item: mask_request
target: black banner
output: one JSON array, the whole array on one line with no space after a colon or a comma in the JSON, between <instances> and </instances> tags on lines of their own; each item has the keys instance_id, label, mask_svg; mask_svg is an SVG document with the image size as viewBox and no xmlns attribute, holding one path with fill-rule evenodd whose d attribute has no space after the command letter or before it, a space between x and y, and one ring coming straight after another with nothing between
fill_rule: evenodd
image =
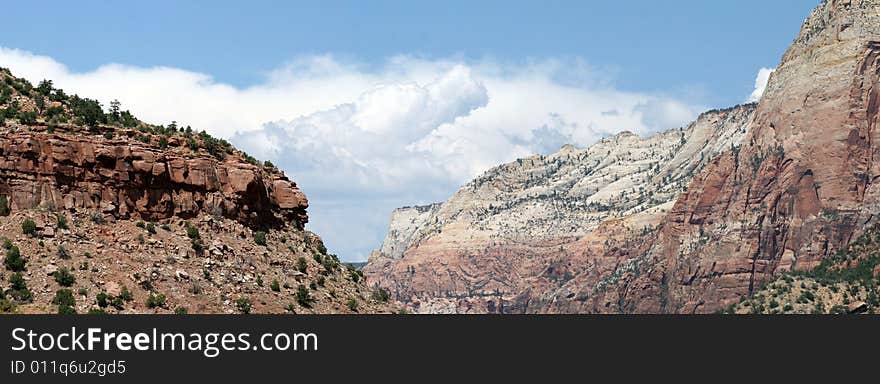
<instances>
[{"instance_id":1,"label":"black banner","mask_svg":"<svg viewBox=\"0 0 880 384\"><path fill-rule=\"evenodd\" d=\"M435 375L490 378L563 377L574 374L590 377L606 373L621 378L697 368L737 371L758 364L807 364L819 360L824 368L873 366L873 353L850 352L864 347L870 352L880 344L875 317L803 317L540 316L281 316L203 315L169 316L138 315L100 316L12 315L0 317L3 382L75 382L151 380L244 380L270 378L287 379L324 379L334 383L344 378L362 379L431 377Z\"/></svg>"}]
</instances>

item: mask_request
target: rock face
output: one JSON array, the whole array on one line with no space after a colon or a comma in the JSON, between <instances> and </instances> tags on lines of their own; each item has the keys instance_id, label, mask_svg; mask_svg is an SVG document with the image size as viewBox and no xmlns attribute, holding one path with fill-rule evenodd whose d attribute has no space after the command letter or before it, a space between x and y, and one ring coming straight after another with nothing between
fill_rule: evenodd
<instances>
[{"instance_id":1,"label":"rock face","mask_svg":"<svg viewBox=\"0 0 880 384\"><path fill-rule=\"evenodd\" d=\"M290 223L301 229L307 221L307 199L295 184L282 174L269 172L234 156L219 160L205 154L183 154L172 149L165 150L125 138L106 139L99 135L85 135L77 130L53 133L35 130L0 135L0 194L8 195L13 209L29 209L41 206L94 211L115 218L139 218L153 221L174 217L191 218L204 211L240 221L254 227L276 228ZM173 137L168 148L178 148L178 144Z\"/></svg>"},{"instance_id":2,"label":"rock face","mask_svg":"<svg viewBox=\"0 0 880 384\"><path fill-rule=\"evenodd\" d=\"M630 274L592 304L618 302L616 310L628 312L713 312L750 294L776 274L791 269L808 270L847 245L854 236L876 217L880 166L877 159L877 124L880 101L880 1L828 1L811 13L794 45L788 50L769 83L741 149L723 154L698 175L664 221L660 233L639 250L646 252L646 267L642 274Z\"/></svg>"},{"instance_id":3,"label":"rock face","mask_svg":"<svg viewBox=\"0 0 880 384\"><path fill-rule=\"evenodd\" d=\"M756 109L727 111L743 115L733 131L746 132L744 137L719 135L714 144L685 135L685 145L708 146L702 161L672 166L665 153L675 159L682 149L660 144L654 156L646 142L663 142L664 133L652 138L625 142L618 150L601 149L607 141L586 150L595 157L575 155L570 147L555 155L502 166L463 188L439 210L434 221L398 261L377 255L365 271L414 307L435 311L476 312L707 313L727 307L752 294L785 270L810 270L846 246L876 220L880 207L878 125L880 106L880 0L839 0L823 2L806 20L798 38L784 56ZM693 170L694 177L667 184L663 176L680 167ZM593 176L602 164L614 164L611 180L597 183ZM635 168L651 169L661 166L656 175ZM620 156L647 150L649 155ZM610 140L628 140L625 135ZM592 207L580 212L578 206Z\"/></svg>"},{"instance_id":4,"label":"rock face","mask_svg":"<svg viewBox=\"0 0 880 384\"><path fill-rule=\"evenodd\" d=\"M651 232L664 212L668 210L691 178L719 153L739 145L756 106L747 105L725 110L705 113L685 129L676 129L645 138L626 132L606 139L583 151L567 145L551 156L536 156L497 167L463 187L447 202L426 207L402 208L393 213L387 237L380 250L375 252L364 270L370 278L420 312L488 312L511 311L510 303L506 309L501 305L524 291L557 287L582 269L571 263L571 253L580 252L580 241L611 219L629 217L626 221L604 226L626 231Z\"/></svg>"},{"instance_id":5,"label":"rock face","mask_svg":"<svg viewBox=\"0 0 880 384\"><path fill-rule=\"evenodd\" d=\"M405 251L413 244L417 242L420 235L420 231L428 225L442 204L437 203L424 206L403 207L394 210L392 214L388 232L380 250L373 254L394 259L400 259Z\"/></svg>"}]
</instances>

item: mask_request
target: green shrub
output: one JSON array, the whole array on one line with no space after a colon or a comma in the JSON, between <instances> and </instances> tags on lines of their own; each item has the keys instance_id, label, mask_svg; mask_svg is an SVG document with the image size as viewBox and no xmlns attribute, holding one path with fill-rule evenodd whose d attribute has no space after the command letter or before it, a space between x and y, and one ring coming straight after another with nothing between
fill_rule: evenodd
<instances>
[{"instance_id":1,"label":"green shrub","mask_svg":"<svg viewBox=\"0 0 880 384\"><path fill-rule=\"evenodd\" d=\"M101 292L96 295L96 301L99 307L104 308L105 308L109 305L109 301L113 298L105 292Z\"/></svg>"},{"instance_id":2,"label":"green shrub","mask_svg":"<svg viewBox=\"0 0 880 384\"><path fill-rule=\"evenodd\" d=\"M188 312L187 308L180 306L176 308L175 307L174 313L179 315L188 314Z\"/></svg>"},{"instance_id":3,"label":"green shrub","mask_svg":"<svg viewBox=\"0 0 880 384\"><path fill-rule=\"evenodd\" d=\"M310 308L314 300L311 296L310 292L304 285L300 284L297 289L296 295L298 304L303 307Z\"/></svg>"},{"instance_id":4,"label":"green shrub","mask_svg":"<svg viewBox=\"0 0 880 384\"><path fill-rule=\"evenodd\" d=\"M325 245L321 242L319 241L316 247L317 247L317 250L322 254L326 255L327 253L327 249Z\"/></svg>"},{"instance_id":5,"label":"green shrub","mask_svg":"<svg viewBox=\"0 0 880 384\"><path fill-rule=\"evenodd\" d=\"M157 234L154 223L150 222L146 224L145 228L149 234Z\"/></svg>"},{"instance_id":6,"label":"green shrub","mask_svg":"<svg viewBox=\"0 0 880 384\"><path fill-rule=\"evenodd\" d=\"M7 216L9 215L11 210L9 206L8 199L9 198L5 195L0 195L0 216Z\"/></svg>"},{"instance_id":7,"label":"green shrub","mask_svg":"<svg viewBox=\"0 0 880 384\"><path fill-rule=\"evenodd\" d=\"M5 298L2 293L2 290L0 290L0 303L0 313L12 313L14 312L16 307L14 303L11 301Z\"/></svg>"},{"instance_id":8,"label":"green shrub","mask_svg":"<svg viewBox=\"0 0 880 384\"><path fill-rule=\"evenodd\" d=\"M4 260L5 269L15 272L20 272L25 270L26 266L26 261L21 255L18 247L13 245L7 249L6 256Z\"/></svg>"},{"instance_id":9,"label":"green shrub","mask_svg":"<svg viewBox=\"0 0 880 384\"><path fill-rule=\"evenodd\" d=\"M388 291L382 288L377 288L373 291L372 296L372 298L377 301L380 302L388 302L390 298L390 295Z\"/></svg>"},{"instance_id":10,"label":"green shrub","mask_svg":"<svg viewBox=\"0 0 880 384\"><path fill-rule=\"evenodd\" d=\"M139 221L135 223L136 227L143 229L145 228L145 223L143 221Z\"/></svg>"},{"instance_id":11,"label":"green shrub","mask_svg":"<svg viewBox=\"0 0 880 384\"><path fill-rule=\"evenodd\" d=\"M297 267L299 271L303 273L307 273L308 262L307 261L304 257L299 257L297 261Z\"/></svg>"},{"instance_id":12,"label":"green shrub","mask_svg":"<svg viewBox=\"0 0 880 384\"><path fill-rule=\"evenodd\" d=\"M57 227L60 229L68 229L68 224L66 216L62 214L58 214L57 217L56 221L57 223Z\"/></svg>"},{"instance_id":13,"label":"green shrub","mask_svg":"<svg viewBox=\"0 0 880 384\"><path fill-rule=\"evenodd\" d=\"M16 272L11 275L9 279L10 283L10 288L7 293L19 303L26 303L32 301L32 293L28 288L25 281L23 276L20 272Z\"/></svg>"},{"instance_id":14,"label":"green shrub","mask_svg":"<svg viewBox=\"0 0 880 384\"><path fill-rule=\"evenodd\" d=\"M278 292L280 292L280 284L278 280L276 279L274 279L270 285L270 289L273 291Z\"/></svg>"},{"instance_id":15,"label":"green shrub","mask_svg":"<svg viewBox=\"0 0 880 384\"><path fill-rule=\"evenodd\" d=\"M350 298L347 302L346 304L349 310L356 312L358 311L358 303L356 299L354 298Z\"/></svg>"},{"instance_id":16,"label":"green shrub","mask_svg":"<svg viewBox=\"0 0 880 384\"><path fill-rule=\"evenodd\" d=\"M64 313L62 309L65 307L70 307L71 310L75 305L75 299L71 290L66 288L64 289L59 289L56 294L51 303L58 306L58 313Z\"/></svg>"},{"instance_id":17,"label":"green shrub","mask_svg":"<svg viewBox=\"0 0 880 384\"><path fill-rule=\"evenodd\" d=\"M133 296L126 286L122 286L119 297L123 300L125 301L129 301L129 302L133 300Z\"/></svg>"},{"instance_id":18,"label":"green shrub","mask_svg":"<svg viewBox=\"0 0 880 384\"><path fill-rule=\"evenodd\" d=\"M266 246L266 233L262 231L257 231L255 232L254 233L254 240L257 245Z\"/></svg>"},{"instance_id":19,"label":"green shrub","mask_svg":"<svg viewBox=\"0 0 880 384\"><path fill-rule=\"evenodd\" d=\"M243 314L248 314L250 313L252 308L252 304L250 300L244 297L239 297L236 301L236 306L239 312Z\"/></svg>"},{"instance_id":20,"label":"green shrub","mask_svg":"<svg viewBox=\"0 0 880 384\"><path fill-rule=\"evenodd\" d=\"M159 294L155 295L151 293L146 300L146 304L148 308L161 308L165 307L166 303L166 296L163 294Z\"/></svg>"},{"instance_id":21,"label":"green shrub","mask_svg":"<svg viewBox=\"0 0 880 384\"><path fill-rule=\"evenodd\" d=\"M19 119L20 124L25 125L36 125L37 123L37 116L36 112L20 112L18 117Z\"/></svg>"},{"instance_id":22,"label":"green shrub","mask_svg":"<svg viewBox=\"0 0 880 384\"><path fill-rule=\"evenodd\" d=\"M34 236L36 233L36 225L34 221L32 219L28 218L23 221L21 225L22 230L23 234L31 236Z\"/></svg>"},{"instance_id":23,"label":"green shrub","mask_svg":"<svg viewBox=\"0 0 880 384\"><path fill-rule=\"evenodd\" d=\"M92 308L87 312L87 314L94 315L98 315L107 314L107 312L106 311L102 309L98 309Z\"/></svg>"},{"instance_id":24,"label":"green shrub","mask_svg":"<svg viewBox=\"0 0 880 384\"><path fill-rule=\"evenodd\" d=\"M185 226L187 233L187 235L190 239L195 240L201 239L199 231L197 227L193 226L188 222L187 223L186 221Z\"/></svg>"},{"instance_id":25,"label":"green shrub","mask_svg":"<svg viewBox=\"0 0 880 384\"><path fill-rule=\"evenodd\" d=\"M70 272L68 268L63 267L55 271L53 275L56 282L63 287L69 287L73 285L76 281L75 277Z\"/></svg>"},{"instance_id":26,"label":"green shrub","mask_svg":"<svg viewBox=\"0 0 880 384\"><path fill-rule=\"evenodd\" d=\"M72 315L77 314L77 313L74 307L70 306L59 306L58 309L58 314L67 315Z\"/></svg>"}]
</instances>

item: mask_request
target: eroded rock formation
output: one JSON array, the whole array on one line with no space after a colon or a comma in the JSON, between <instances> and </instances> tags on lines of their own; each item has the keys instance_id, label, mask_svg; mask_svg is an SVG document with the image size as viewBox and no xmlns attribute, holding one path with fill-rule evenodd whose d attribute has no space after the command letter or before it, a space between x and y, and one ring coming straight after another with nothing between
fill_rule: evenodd
<instances>
[{"instance_id":1,"label":"eroded rock formation","mask_svg":"<svg viewBox=\"0 0 880 384\"><path fill-rule=\"evenodd\" d=\"M94 211L115 218L140 218L146 220L159 220L173 217L192 218L202 211L234 219L258 228L275 228L290 224L302 229L307 220L307 199L295 184L283 175L246 162L241 157L232 156L222 161L205 154L188 154L175 150L182 145L179 138L172 138L167 150L131 140L127 137L110 139L73 130L56 129L53 134L38 129L0 134L0 194L8 195L13 209L29 209L41 206Z\"/></svg>"},{"instance_id":2,"label":"eroded rock formation","mask_svg":"<svg viewBox=\"0 0 880 384\"><path fill-rule=\"evenodd\" d=\"M403 208L394 212L385 242L373 255L365 270L371 280L396 294L416 310L424 312L506 312L527 310L528 304L511 302L523 292L541 292L555 289L574 276L592 267L592 262L581 263L574 260L589 249L591 254L602 252L611 244L605 239L596 240L599 233L614 237L627 233L650 233L694 175L718 154L739 145L756 106L746 105L726 110L707 112L686 128L672 130L644 138L625 132L601 141L585 150L567 146L550 156L536 156L496 167L462 188L447 202L426 207Z\"/></svg>"}]
</instances>

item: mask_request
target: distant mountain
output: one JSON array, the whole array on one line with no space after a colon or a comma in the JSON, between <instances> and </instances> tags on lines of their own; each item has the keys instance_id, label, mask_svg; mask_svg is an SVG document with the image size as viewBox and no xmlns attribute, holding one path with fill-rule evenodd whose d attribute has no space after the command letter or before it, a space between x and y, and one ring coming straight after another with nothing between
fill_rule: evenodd
<instances>
[{"instance_id":1,"label":"distant mountain","mask_svg":"<svg viewBox=\"0 0 880 384\"><path fill-rule=\"evenodd\" d=\"M464 186L448 201L430 206L400 208L393 213L387 237L380 250L374 252L365 271L370 278L419 311L460 312L497 312L504 301L507 312L515 309L514 298L524 291L556 289L572 276L586 271L591 265L572 265L574 256L585 251L582 239L615 222L620 230L644 233L653 231L664 213L668 211L694 175L720 153L739 146L756 106L750 104L729 109L705 113L686 128L667 131L645 138L626 132L610 137L586 149L565 146L557 153L547 156L535 156L496 167Z\"/></svg>"},{"instance_id":2,"label":"distant mountain","mask_svg":"<svg viewBox=\"0 0 880 384\"><path fill-rule=\"evenodd\" d=\"M664 132L645 139L622 133L582 151L569 146L554 155L528 158L498 167L471 182L440 206L395 211L387 240L364 269L368 276L416 311L472 313L498 312L631 313L703 313L721 311L770 313L872 311L877 307L878 260L874 255L875 240L870 235L878 218L880 159L878 124L880 105L880 2L873 0L826 1L812 12L771 78L760 104L706 113L687 129ZM846 295L833 291L848 288Z\"/></svg>"}]
</instances>

